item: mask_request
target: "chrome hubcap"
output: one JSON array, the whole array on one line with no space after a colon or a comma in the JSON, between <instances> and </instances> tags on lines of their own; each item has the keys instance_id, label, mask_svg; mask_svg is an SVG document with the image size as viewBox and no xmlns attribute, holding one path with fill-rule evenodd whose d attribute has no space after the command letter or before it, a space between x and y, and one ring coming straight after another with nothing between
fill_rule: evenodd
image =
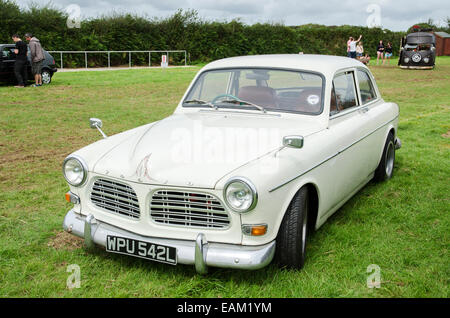
<instances>
[{"instance_id":1,"label":"chrome hubcap","mask_svg":"<svg viewBox=\"0 0 450 318\"><path fill-rule=\"evenodd\" d=\"M48 84L50 82L50 78L51 78L49 73L47 72L43 72L42 75L42 82L46 84Z\"/></svg>"},{"instance_id":2,"label":"chrome hubcap","mask_svg":"<svg viewBox=\"0 0 450 318\"><path fill-rule=\"evenodd\" d=\"M392 174L394 165L395 151L393 142L391 141L388 146L386 153L386 159L385 157L386 167L386 174L389 178Z\"/></svg>"}]
</instances>

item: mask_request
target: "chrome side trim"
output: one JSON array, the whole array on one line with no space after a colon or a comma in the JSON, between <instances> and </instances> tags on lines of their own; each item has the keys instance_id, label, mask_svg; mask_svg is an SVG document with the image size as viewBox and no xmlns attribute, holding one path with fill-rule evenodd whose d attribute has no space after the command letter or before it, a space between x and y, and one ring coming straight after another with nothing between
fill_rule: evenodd
<instances>
[{"instance_id":1,"label":"chrome side trim","mask_svg":"<svg viewBox=\"0 0 450 318\"><path fill-rule=\"evenodd\" d=\"M336 153L328 157L316 165L310 168L291 179L269 190L269 194L270 193L274 191L277 190L287 184L302 176L312 170L316 168L326 162L337 156L348 149L361 141L379 130L390 123L398 118L398 116L395 117L395 118L391 120L380 126L371 132L365 135L359 139L352 143L346 147L340 150Z\"/></svg>"},{"instance_id":2,"label":"chrome side trim","mask_svg":"<svg viewBox=\"0 0 450 318\"><path fill-rule=\"evenodd\" d=\"M201 272L209 266L216 267L254 270L262 268L268 265L274 257L276 244L275 240L263 245L253 246L206 242L206 236L200 232L195 241L143 236L97 220L91 215L85 216L70 210L64 218L63 227L65 231L85 239L87 245L93 243L106 247L106 235L119 236L173 247L177 249L177 260L179 264L184 264L193 265Z\"/></svg>"}]
</instances>

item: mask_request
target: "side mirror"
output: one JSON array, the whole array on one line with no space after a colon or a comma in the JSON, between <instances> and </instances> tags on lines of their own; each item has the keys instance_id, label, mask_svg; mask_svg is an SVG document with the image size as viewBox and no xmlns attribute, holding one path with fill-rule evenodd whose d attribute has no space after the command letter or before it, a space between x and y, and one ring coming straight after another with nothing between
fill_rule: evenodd
<instances>
[{"instance_id":1,"label":"side mirror","mask_svg":"<svg viewBox=\"0 0 450 318\"><path fill-rule=\"evenodd\" d=\"M283 137L283 146L288 147L295 148L299 149L303 147L304 140L303 136L298 136L292 135L294 136L287 136Z\"/></svg>"},{"instance_id":2,"label":"side mirror","mask_svg":"<svg viewBox=\"0 0 450 318\"><path fill-rule=\"evenodd\" d=\"M90 128L94 129L98 128L102 128L102 121L100 119L96 118L90 118Z\"/></svg>"},{"instance_id":3,"label":"side mirror","mask_svg":"<svg viewBox=\"0 0 450 318\"><path fill-rule=\"evenodd\" d=\"M103 138L107 138L107 136L101 129L102 125L102 121L100 119L96 118L90 118L90 128L95 129L96 129L102 134Z\"/></svg>"}]
</instances>

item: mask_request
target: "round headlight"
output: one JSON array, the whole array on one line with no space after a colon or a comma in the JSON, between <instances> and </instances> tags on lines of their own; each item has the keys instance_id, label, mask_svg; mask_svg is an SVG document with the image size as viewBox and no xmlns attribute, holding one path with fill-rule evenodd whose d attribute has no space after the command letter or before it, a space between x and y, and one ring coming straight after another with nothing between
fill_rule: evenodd
<instances>
[{"instance_id":1,"label":"round headlight","mask_svg":"<svg viewBox=\"0 0 450 318\"><path fill-rule=\"evenodd\" d=\"M429 61L429 58L427 57L426 57L422 60L426 63L430 62Z\"/></svg>"},{"instance_id":2,"label":"round headlight","mask_svg":"<svg viewBox=\"0 0 450 318\"><path fill-rule=\"evenodd\" d=\"M405 57L404 60L405 63L408 63L410 59L407 57Z\"/></svg>"},{"instance_id":3,"label":"round headlight","mask_svg":"<svg viewBox=\"0 0 450 318\"><path fill-rule=\"evenodd\" d=\"M78 157L72 156L65 159L63 165L63 174L65 178L68 183L74 186L78 186L82 185L85 181L87 177L87 173L88 169L84 161Z\"/></svg>"},{"instance_id":4,"label":"round headlight","mask_svg":"<svg viewBox=\"0 0 450 318\"><path fill-rule=\"evenodd\" d=\"M226 184L224 188L224 197L227 204L230 208L236 212L240 213L247 212L253 209L256 205L258 197L256 189L252 183L246 179L241 177L236 177L229 180Z\"/></svg>"}]
</instances>

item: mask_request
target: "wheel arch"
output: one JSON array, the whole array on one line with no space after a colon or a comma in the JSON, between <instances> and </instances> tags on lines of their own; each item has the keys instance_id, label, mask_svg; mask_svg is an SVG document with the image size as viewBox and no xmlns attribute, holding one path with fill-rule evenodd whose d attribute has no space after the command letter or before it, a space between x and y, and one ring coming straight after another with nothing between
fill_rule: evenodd
<instances>
[{"instance_id":1,"label":"wheel arch","mask_svg":"<svg viewBox=\"0 0 450 318\"><path fill-rule=\"evenodd\" d=\"M390 124L386 130L383 141L381 151L380 149L379 157L378 161L377 166L379 165L382 159L384 149L386 141L390 133L392 133L395 141L395 139L397 131L395 126L392 124Z\"/></svg>"},{"instance_id":2,"label":"wheel arch","mask_svg":"<svg viewBox=\"0 0 450 318\"><path fill-rule=\"evenodd\" d=\"M42 69L41 74L44 70L49 72L51 76L53 76L53 72L49 67L46 66L42 67Z\"/></svg>"},{"instance_id":3,"label":"wheel arch","mask_svg":"<svg viewBox=\"0 0 450 318\"><path fill-rule=\"evenodd\" d=\"M317 223L318 214L319 210L320 194L317 184L312 181L306 181L300 185L296 186L292 192L289 197L288 203L283 211L282 216L280 220L277 225L277 233L279 232L281 225L282 221L284 218L288 210L291 203L295 196L302 188L307 187L308 191L308 229L311 231L315 231Z\"/></svg>"}]
</instances>

